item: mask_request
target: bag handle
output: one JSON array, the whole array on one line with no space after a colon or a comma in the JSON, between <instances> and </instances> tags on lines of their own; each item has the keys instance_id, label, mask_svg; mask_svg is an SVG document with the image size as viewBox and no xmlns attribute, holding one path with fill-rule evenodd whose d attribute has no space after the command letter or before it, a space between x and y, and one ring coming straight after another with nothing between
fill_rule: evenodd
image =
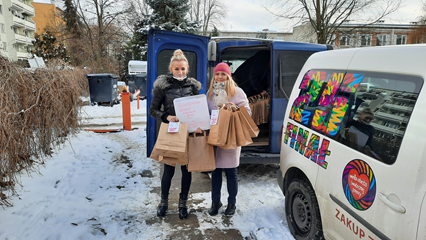
<instances>
[{"instance_id":1,"label":"bag handle","mask_svg":"<svg viewBox=\"0 0 426 240\"><path fill-rule=\"evenodd\" d=\"M204 137L208 136L206 135L206 131L204 130L202 130ZM193 137L197 137L195 132L193 132L192 135Z\"/></svg>"}]
</instances>

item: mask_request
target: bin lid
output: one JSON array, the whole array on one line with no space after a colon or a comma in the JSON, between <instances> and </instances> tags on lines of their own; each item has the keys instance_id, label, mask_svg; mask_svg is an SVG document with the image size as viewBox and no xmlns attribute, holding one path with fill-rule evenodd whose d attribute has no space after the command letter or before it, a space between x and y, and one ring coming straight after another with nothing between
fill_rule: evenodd
<instances>
[{"instance_id":1,"label":"bin lid","mask_svg":"<svg viewBox=\"0 0 426 240\"><path fill-rule=\"evenodd\" d=\"M127 77L130 78L137 77L135 78L142 77L146 77L147 75L147 73L140 73L136 74L128 74Z\"/></svg>"},{"instance_id":2,"label":"bin lid","mask_svg":"<svg viewBox=\"0 0 426 240\"><path fill-rule=\"evenodd\" d=\"M85 76L90 77L106 77L116 78L120 77L116 74L106 73L100 73L98 74L88 74Z\"/></svg>"}]
</instances>

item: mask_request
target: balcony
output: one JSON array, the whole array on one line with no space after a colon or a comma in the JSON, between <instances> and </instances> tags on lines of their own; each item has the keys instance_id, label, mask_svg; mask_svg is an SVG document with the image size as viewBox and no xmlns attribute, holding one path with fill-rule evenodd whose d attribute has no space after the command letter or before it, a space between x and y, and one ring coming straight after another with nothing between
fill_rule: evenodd
<instances>
[{"instance_id":1,"label":"balcony","mask_svg":"<svg viewBox=\"0 0 426 240\"><path fill-rule=\"evenodd\" d=\"M17 53L17 58L20 59L26 59L31 58L31 54L27 52L23 52L19 51Z\"/></svg>"},{"instance_id":2,"label":"balcony","mask_svg":"<svg viewBox=\"0 0 426 240\"><path fill-rule=\"evenodd\" d=\"M398 122L398 123L402 122L407 123L408 121L408 117L402 116L400 116L392 114L381 112L377 112L376 115L376 117L384 120L388 120L394 122Z\"/></svg>"},{"instance_id":3,"label":"balcony","mask_svg":"<svg viewBox=\"0 0 426 240\"><path fill-rule=\"evenodd\" d=\"M13 22L12 26L19 27L25 27L25 24L26 20L22 19L19 17L14 15L13 18Z\"/></svg>"},{"instance_id":4,"label":"balcony","mask_svg":"<svg viewBox=\"0 0 426 240\"><path fill-rule=\"evenodd\" d=\"M18 0L11 0L11 9L13 9L31 16L34 16L34 11L35 11L33 7L27 4L22 1Z\"/></svg>"},{"instance_id":5,"label":"balcony","mask_svg":"<svg viewBox=\"0 0 426 240\"><path fill-rule=\"evenodd\" d=\"M396 104L392 104L386 103L388 104L384 104L384 107L391 109L400 111L401 112L406 112L411 113L413 109L413 107L397 105Z\"/></svg>"},{"instance_id":6,"label":"balcony","mask_svg":"<svg viewBox=\"0 0 426 240\"><path fill-rule=\"evenodd\" d=\"M404 133L404 131L388 127L384 126L379 124L371 123L372 124L370 125L374 127L376 131L385 132L383 133L391 134L398 137L403 137Z\"/></svg>"},{"instance_id":7,"label":"balcony","mask_svg":"<svg viewBox=\"0 0 426 240\"><path fill-rule=\"evenodd\" d=\"M31 21L25 21L25 29L27 30L36 31L36 26L35 22Z\"/></svg>"},{"instance_id":8,"label":"balcony","mask_svg":"<svg viewBox=\"0 0 426 240\"><path fill-rule=\"evenodd\" d=\"M26 35L15 34L15 41L17 44L32 45L32 40L33 40L35 39L25 36Z\"/></svg>"}]
</instances>

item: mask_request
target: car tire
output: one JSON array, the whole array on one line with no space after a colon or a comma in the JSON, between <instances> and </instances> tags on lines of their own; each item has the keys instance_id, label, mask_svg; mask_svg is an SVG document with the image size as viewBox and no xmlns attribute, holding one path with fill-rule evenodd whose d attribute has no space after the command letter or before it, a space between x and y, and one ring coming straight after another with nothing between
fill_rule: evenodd
<instances>
[{"instance_id":1,"label":"car tire","mask_svg":"<svg viewBox=\"0 0 426 240\"><path fill-rule=\"evenodd\" d=\"M320 212L315 193L311 185L306 180L300 179L295 179L290 182L285 195L285 208L287 221L290 231L297 240L324 239L321 220Z\"/></svg>"}]
</instances>

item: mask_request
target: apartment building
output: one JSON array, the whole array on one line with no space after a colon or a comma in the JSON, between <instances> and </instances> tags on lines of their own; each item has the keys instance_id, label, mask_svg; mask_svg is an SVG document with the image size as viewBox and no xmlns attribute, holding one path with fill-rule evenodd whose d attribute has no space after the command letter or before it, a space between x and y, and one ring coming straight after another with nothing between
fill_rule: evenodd
<instances>
[{"instance_id":1,"label":"apartment building","mask_svg":"<svg viewBox=\"0 0 426 240\"><path fill-rule=\"evenodd\" d=\"M270 39L288 41L293 41L293 34L290 32L278 31L266 29L265 29L261 31L220 31L219 34L220 37L234 37L255 38L259 38Z\"/></svg>"},{"instance_id":2,"label":"apartment building","mask_svg":"<svg viewBox=\"0 0 426 240\"><path fill-rule=\"evenodd\" d=\"M33 47L32 43L34 33L36 30L36 24L32 19L35 15L34 7L31 4L32 0L0 0L0 54L11 61L26 60L32 56L29 52Z\"/></svg>"},{"instance_id":3,"label":"apartment building","mask_svg":"<svg viewBox=\"0 0 426 240\"><path fill-rule=\"evenodd\" d=\"M367 25L355 23L343 23L334 34L329 37L333 40L332 46L335 49L378 46L393 45L399 45L416 43L415 39L413 39L413 33L415 28L419 26L414 22L409 24L387 24L382 20L375 24L371 24ZM302 24L302 25L295 27L293 31L293 38L299 42L307 42L316 43L316 36L310 24Z\"/></svg>"}]
</instances>

